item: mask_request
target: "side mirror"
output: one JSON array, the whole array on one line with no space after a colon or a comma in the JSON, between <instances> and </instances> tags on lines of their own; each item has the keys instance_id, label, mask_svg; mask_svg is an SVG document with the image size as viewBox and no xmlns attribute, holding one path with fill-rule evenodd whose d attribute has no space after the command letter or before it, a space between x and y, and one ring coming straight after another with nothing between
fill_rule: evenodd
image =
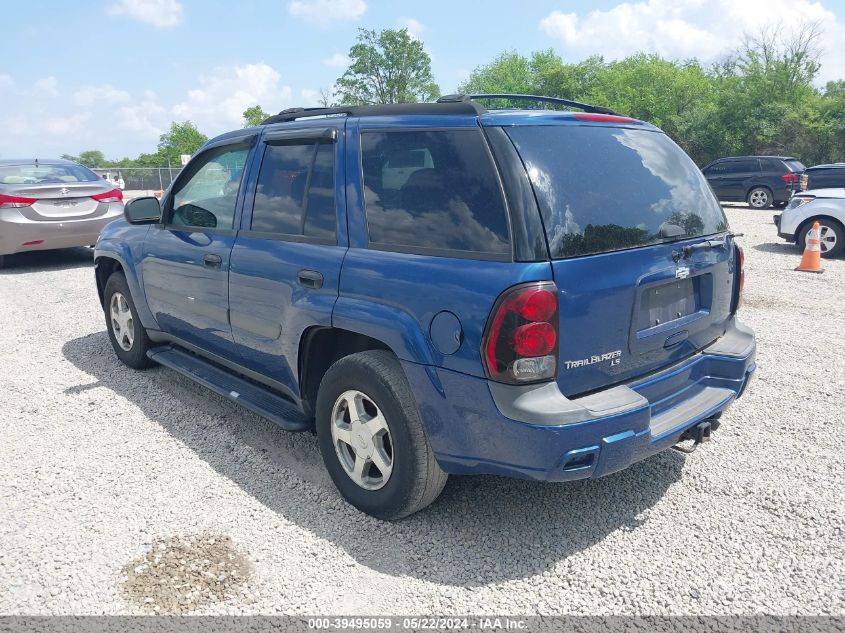
<instances>
[{"instance_id":1,"label":"side mirror","mask_svg":"<svg viewBox=\"0 0 845 633\"><path fill-rule=\"evenodd\" d=\"M188 226L207 228L216 228L217 224L217 220L215 215L206 209L189 203L179 207L178 211Z\"/></svg>"},{"instance_id":2,"label":"side mirror","mask_svg":"<svg viewBox=\"0 0 845 633\"><path fill-rule=\"evenodd\" d=\"M124 215L127 221L131 224L147 224L160 222L161 216L161 208L160 201L156 198L151 196L149 197L142 197L134 199L127 203L124 208Z\"/></svg>"}]
</instances>

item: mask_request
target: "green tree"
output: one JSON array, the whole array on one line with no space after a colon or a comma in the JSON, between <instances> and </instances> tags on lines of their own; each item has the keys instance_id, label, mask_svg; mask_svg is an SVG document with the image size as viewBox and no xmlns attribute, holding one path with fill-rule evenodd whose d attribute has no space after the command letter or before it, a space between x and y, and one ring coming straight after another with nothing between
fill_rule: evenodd
<instances>
[{"instance_id":1,"label":"green tree","mask_svg":"<svg viewBox=\"0 0 845 633\"><path fill-rule=\"evenodd\" d=\"M191 121L183 122L172 122L169 130L160 136L157 155L158 166L165 166L169 164L175 166L181 165L180 154L194 154L209 138L200 132Z\"/></svg>"},{"instance_id":2,"label":"green tree","mask_svg":"<svg viewBox=\"0 0 845 633\"><path fill-rule=\"evenodd\" d=\"M254 105L245 110L242 115L244 119L244 127L253 127L259 125L270 116L268 113L264 112L260 105Z\"/></svg>"},{"instance_id":3,"label":"green tree","mask_svg":"<svg viewBox=\"0 0 845 633\"><path fill-rule=\"evenodd\" d=\"M103 152L98 150L88 150L80 153L78 158L78 162L83 165L90 168L99 168L109 166L109 162L105 158Z\"/></svg>"},{"instance_id":4,"label":"green tree","mask_svg":"<svg viewBox=\"0 0 845 633\"><path fill-rule=\"evenodd\" d=\"M351 62L347 70L336 82L337 96L341 104L356 105L418 102L432 100L440 95L439 88L433 79L430 58L420 40L411 37L407 30L386 29L379 32L359 28L357 43L351 47L349 55Z\"/></svg>"}]
</instances>

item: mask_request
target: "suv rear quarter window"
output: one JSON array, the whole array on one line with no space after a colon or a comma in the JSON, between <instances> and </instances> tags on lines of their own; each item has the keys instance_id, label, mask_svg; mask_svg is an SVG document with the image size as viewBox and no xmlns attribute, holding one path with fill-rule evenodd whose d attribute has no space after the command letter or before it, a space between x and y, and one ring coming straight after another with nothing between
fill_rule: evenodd
<instances>
[{"instance_id":1,"label":"suv rear quarter window","mask_svg":"<svg viewBox=\"0 0 845 633\"><path fill-rule=\"evenodd\" d=\"M381 249L446 255L450 252L486 254L498 257L510 256L509 227L501 188L492 158L480 130L391 131L364 131L361 136L362 164L365 204L370 245Z\"/></svg>"}]
</instances>

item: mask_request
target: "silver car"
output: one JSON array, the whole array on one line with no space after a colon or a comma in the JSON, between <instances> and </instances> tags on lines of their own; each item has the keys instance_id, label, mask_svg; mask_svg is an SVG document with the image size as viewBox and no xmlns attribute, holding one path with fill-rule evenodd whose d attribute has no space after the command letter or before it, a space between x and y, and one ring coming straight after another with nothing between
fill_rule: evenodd
<instances>
[{"instance_id":1,"label":"silver car","mask_svg":"<svg viewBox=\"0 0 845 633\"><path fill-rule=\"evenodd\" d=\"M123 214L123 196L120 190L85 167L71 161L56 159L7 160L0 160L0 267L5 255L26 251L67 248L94 244L102 228Z\"/></svg>"}]
</instances>

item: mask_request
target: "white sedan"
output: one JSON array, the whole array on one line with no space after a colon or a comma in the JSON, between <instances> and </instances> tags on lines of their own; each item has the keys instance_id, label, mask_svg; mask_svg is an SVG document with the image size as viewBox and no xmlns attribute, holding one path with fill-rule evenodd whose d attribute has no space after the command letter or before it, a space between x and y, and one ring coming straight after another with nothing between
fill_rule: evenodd
<instances>
[{"instance_id":1,"label":"white sedan","mask_svg":"<svg viewBox=\"0 0 845 633\"><path fill-rule=\"evenodd\" d=\"M820 223L821 243L821 255L825 258L836 257L845 249L845 187L804 191L795 195L781 214L775 214L774 219L780 237L796 243L803 249L806 245L806 236L816 220Z\"/></svg>"}]
</instances>

